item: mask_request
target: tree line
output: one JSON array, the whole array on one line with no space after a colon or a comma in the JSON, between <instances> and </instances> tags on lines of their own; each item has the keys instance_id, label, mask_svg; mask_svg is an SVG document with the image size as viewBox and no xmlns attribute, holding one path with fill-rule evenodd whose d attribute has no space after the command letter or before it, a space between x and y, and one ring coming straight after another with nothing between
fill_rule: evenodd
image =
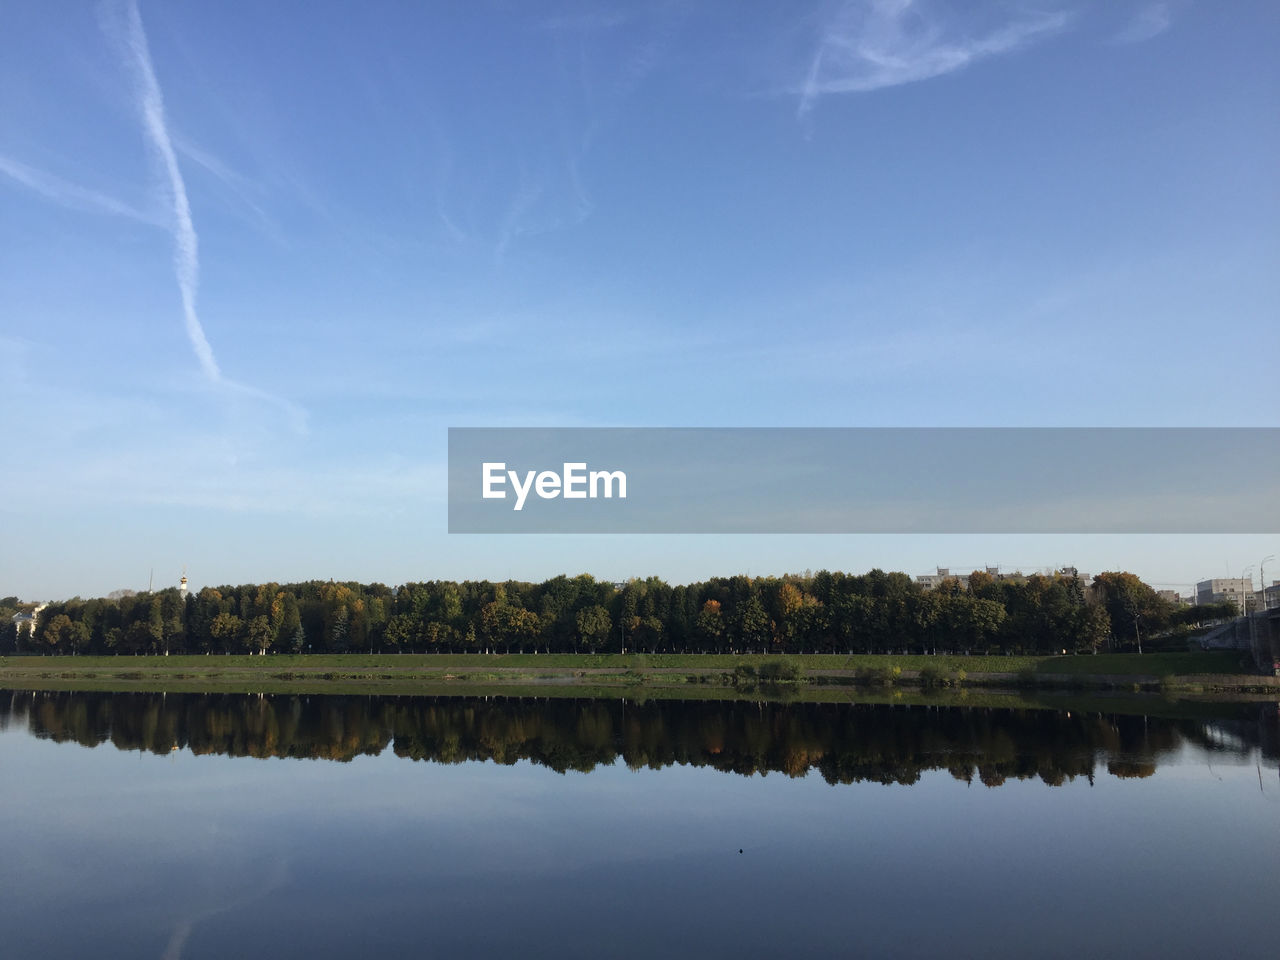
<instances>
[{"instance_id":1,"label":"tree line","mask_svg":"<svg viewBox=\"0 0 1280 960\"><path fill-rule=\"evenodd\" d=\"M210 587L185 595L177 589L51 603L41 610L33 631L17 629L11 620L17 598L0 599L0 654L171 654L404 652L691 653L1055 653L1139 649L1155 636L1184 632L1197 623L1234 614L1229 603L1179 609L1130 572L1101 573L1088 584L1072 572L1001 579L980 571L926 590L904 573L875 570L860 575L828 571L778 577L736 576L674 586L655 576L615 585L588 576L558 576L543 582L438 581L407 583L395 589L378 583L318 581Z\"/></svg>"}]
</instances>

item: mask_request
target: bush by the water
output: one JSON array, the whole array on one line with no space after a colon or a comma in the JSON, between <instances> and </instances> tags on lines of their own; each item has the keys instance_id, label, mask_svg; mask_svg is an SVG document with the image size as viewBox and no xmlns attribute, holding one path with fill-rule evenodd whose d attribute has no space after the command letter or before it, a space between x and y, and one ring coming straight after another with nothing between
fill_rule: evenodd
<instances>
[{"instance_id":1,"label":"bush by the water","mask_svg":"<svg viewBox=\"0 0 1280 960\"><path fill-rule=\"evenodd\" d=\"M855 681L861 684L875 686L891 686L901 677L901 671L900 667L873 666L859 667L855 672Z\"/></svg>"},{"instance_id":2,"label":"bush by the water","mask_svg":"<svg viewBox=\"0 0 1280 960\"><path fill-rule=\"evenodd\" d=\"M803 673L799 665L789 660L781 659L779 660L771 660L761 665L757 672L759 679L765 682L796 682L802 679Z\"/></svg>"}]
</instances>

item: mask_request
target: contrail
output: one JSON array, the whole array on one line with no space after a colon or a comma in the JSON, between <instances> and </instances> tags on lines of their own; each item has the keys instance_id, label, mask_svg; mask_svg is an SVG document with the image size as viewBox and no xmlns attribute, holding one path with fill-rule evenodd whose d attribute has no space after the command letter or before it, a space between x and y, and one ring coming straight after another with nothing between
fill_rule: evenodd
<instances>
[{"instance_id":1,"label":"contrail","mask_svg":"<svg viewBox=\"0 0 1280 960\"><path fill-rule=\"evenodd\" d=\"M192 221L188 197L167 125L162 94L156 77L136 0L128 0L125 11L126 41L137 81L138 105L149 140L158 155L167 178L173 211L174 262L177 281L181 294L186 332L203 371L211 381L219 382L223 379L217 362L199 319L196 308L198 281L198 238Z\"/></svg>"},{"instance_id":2,"label":"contrail","mask_svg":"<svg viewBox=\"0 0 1280 960\"><path fill-rule=\"evenodd\" d=\"M157 217L146 211L140 210L105 194L76 185L46 172L26 165L4 154L0 154L0 174L33 192L64 207L98 213L119 215L153 226L161 226Z\"/></svg>"}]
</instances>

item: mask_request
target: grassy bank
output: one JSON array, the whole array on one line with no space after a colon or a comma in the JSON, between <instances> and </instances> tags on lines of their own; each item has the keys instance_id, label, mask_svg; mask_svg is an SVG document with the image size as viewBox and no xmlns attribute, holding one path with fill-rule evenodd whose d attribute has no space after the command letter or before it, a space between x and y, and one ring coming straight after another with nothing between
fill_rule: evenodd
<instances>
[{"instance_id":1,"label":"grassy bank","mask_svg":"<svg viewBox=\"0 0 1280 960\"><path fill-rule=\"evenodd\" d=\"M1241 654L1230 651L1205 652L1060 656L870 655L814 654L784 655L644 654L318 654L127 656L0 656L0 671L36 669L82 670L105 669L180 670L384 669L393 670L437 670L453 668L530 668L566 670L597 669L732 669L744 665L759 666L783 659L811 671L853 670L862 667L897 667L915 672L928 666L973 672L1016 673L1027 670L1053 674L1157 675L1168 674L1240 673Z\"/></svg>"},{"instance_id":2,"label":"grassy bank","mask_svg":"<svg viewBox=\"0 0 1280 960\"><path fill-rule=\"evenodd\" d=\"M1268 678L1242 676L1245 668L1237 652L1209 652L1050 657L1012 656L831 655L749 656L680 654L578 655L519 654L198 656L0 657L0 686L60 685L82 689L153 689L338 692L353 690L404 693L451 687L462 693L484 686L572 687L579 697L592 687L610 691L636 685L685 691L710 687L750 688L770 670L784 664L803 680L793 687L830 688L853 684L871 687L923 683L930 686L995 685L1025 688L1058 685L1122 688L1138 686L1238 689L1267 688Z\"/></svg>"}]
</instances>

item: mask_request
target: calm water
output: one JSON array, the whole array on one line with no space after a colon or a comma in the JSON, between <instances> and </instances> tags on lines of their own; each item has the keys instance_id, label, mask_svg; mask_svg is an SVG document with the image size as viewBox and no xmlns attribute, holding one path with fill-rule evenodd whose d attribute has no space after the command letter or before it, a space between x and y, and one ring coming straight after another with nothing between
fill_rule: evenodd
<instances>
[{"instance_id":1,"label":"calm water","mask_svg":"<svg viewBox=\"0 0 1280 960\"><path fill-rule=\"evenodd\" d=\"M0 692L0 939L3 957L513 957L1028 956L1275 956L1280 875L1280 785L1276 705L1198 708L1187 719L1062 710L336 697L266 697Z\"/></svg>"}]
</instances>

